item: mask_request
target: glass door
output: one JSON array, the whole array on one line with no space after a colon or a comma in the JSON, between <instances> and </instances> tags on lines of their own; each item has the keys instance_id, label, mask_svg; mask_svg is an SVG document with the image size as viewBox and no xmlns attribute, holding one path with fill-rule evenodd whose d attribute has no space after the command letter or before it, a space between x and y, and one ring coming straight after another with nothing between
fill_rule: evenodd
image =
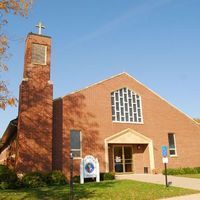
<instances>
[{"instance_id":1,"label":"glass door","mask_svg":"<svg viewBox=\"0 0 200 200\"><path fill-rule=\"evenodd\" d=\"M114 149L114 166L115 172L123 172L123 153L122 146L115 146Z\"/></svg>"},{"instance_id":2,"label":"glass door","mask_svg":"<svg viewBox=\"0 0 200 200\"><path fill-rule=\"evenodd\" d=\"M124 172L132 172L132 147L130 146L125 146L121 145L119 146L114 146L114 153L113 151L114 157L114 166L115 172L121 173Z\"/></svg>"},{"instance_id":3,"label":"glass door","mask_svg":"<svg viewBox=\"0 0 200 200\"><path fill-rule=\"evenodd\" d=\"M128 146L124 146L124 169L125 167L124 171L127 172L132 172L132 147Z\"/></svg>"}]
</instances>

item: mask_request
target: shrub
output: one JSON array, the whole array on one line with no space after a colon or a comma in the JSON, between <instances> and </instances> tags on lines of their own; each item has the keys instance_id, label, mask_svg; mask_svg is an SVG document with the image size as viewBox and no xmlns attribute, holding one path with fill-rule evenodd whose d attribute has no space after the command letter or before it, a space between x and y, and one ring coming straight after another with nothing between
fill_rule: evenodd
<instances>
[{"instance_id":1,"label":"shrub","mask_svg":"<svg viewBox=\"0 0 200 200\"><path fill-rule=\"evenodd\" d=\"M168 168L167 171L167 175L176 175L191 174L195 174L200 173L200 167L193 168L189 168L189 167L187 168ZM165 174L165 170L163 170L162 173Z\"/></svg>"},{"instance_id":2,"label":"shrub","mask_svg":"<svg viewBox=\"0 0 200 200\"><path fill-rule=\"evenodd\" d=\"M196 169L194 168L183 168L184 172L184 174L197 174L198 173Z\"/></svg>"},{"instance_id":3,"label":"shrub","mask_svg":"<svg viewBox=\"0 0 200 200\"><path fill-rule=\"evenodd\" d=\"M47 185L46 182L46 178L44 174L40 172L31 172L29 173L28 173L22 177L22 182L23 186L27 187L32 188L42 187Z\"/></svg>"},{"instance_id":4,"label":"shrub","mask_svg":"<svg viewBox=\"0 0 200 200\"><path fill-rule=\"evenodd\" d=\"M65 175L60 171L53 171L48 174L47 173L46 182L48 185L65 185L67 182Z\"/></svg>"},{"instance_id":5,"label":"shrub","mask_svg":"<svg viewBox=\"0 0 200 200\"><path fill-rule=\"evenodd\" d=\"M10 187L10 185L6 182L1 182L0 184L0 188L3 190L11 188Z\"/></svg>"},{"instance_id":6,"label":"shrub","mask_svg":"<svg viewBox=\"0 0 200 200\"><path fill-rule=\"evenodd\" d=\"M115 178L115 173L111 172L107 172L109 173L104 173L103 178L103 180L114 180Z\"/></svg>"},{"instance_id":7,"label":"shrub","mask_svg":"<svg viewBox=\"0 0 200 200\"><path fill-rule=\"evenodd\" d=\"M168 168L167 171L167 175L175 175L184 174L185 173L183 169L181 168ZM164 170L162 172L165 176L165 170Z\"/></svg>"},{"instance_id":8,"label":"shrub","mask_svg":"<svg viewBox=\"0 0 200 200\"><path fill-rule=\"evenodd\" d=\"M80 176L74 176L73 178L73 182L76 183L80 183Z\"/></svg>"},{"instance_id":9,"label":"shrub","mask_svg":"<svg viewBox=\"0 0 200 200\"><path fill-rule=\"evenodd\" d=\"M17 174L15 173L16 172L10 169L6 166L4 165L0 165L0 188L3 189L14 189L16 186L17 180L18 182Z\"/></svg>"},{"instance_id":10,"label":"shrub","mask_svg":"<svg viewBox=\"0 0 200 200\"><path fill-rule=\"evenodd\" d=\"M194 169L196 170L199 175L200 173L200 167L195 167Z\"/></svg>"}]
</instances>

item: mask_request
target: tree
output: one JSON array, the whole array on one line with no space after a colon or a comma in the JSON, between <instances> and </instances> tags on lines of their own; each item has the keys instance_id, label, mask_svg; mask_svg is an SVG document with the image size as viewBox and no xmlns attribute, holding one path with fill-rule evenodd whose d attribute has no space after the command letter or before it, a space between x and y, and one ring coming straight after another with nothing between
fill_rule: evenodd
<instances>
[{"instance_id":1,"label":"tree","mask_svg":"<svg viewBox=\"0 0 200 200\"><path fill-rule=\"evenodd\" d=\"M8 22L6 18L8 14L20 15L21 17L27 16L33 0L1 0L0 2L0 107L1 109L5 109L7 105L15 105L16 101L16 98L12 97L12 96L9 91L7 86L7 82L1 78L2 73L7 71L8 67L6 63L9 57L8 50L9 47L8 42L9 41L7 36L4 32L3 29Z\"/></svg>"}]
</instances>

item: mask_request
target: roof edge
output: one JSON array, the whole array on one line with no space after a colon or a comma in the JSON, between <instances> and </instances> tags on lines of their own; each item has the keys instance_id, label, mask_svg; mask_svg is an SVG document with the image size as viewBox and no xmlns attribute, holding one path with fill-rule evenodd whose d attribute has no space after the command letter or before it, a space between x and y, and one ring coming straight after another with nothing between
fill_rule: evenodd
<instances>
[{"instance_id":1,"label":"roof edge","mask_svg":"<svg viewBox=\"0 0 200 200\"><path fill-rule=\"evenodd\" d=\"M80 92L94 86L102 83L111 79L115 78L124 74L128 76L134 80L139 84L141 85L151 92L162 100L175 109L185 116L191 120L196 124L199 129L200 127L200 123L196 122L194 119L171 103L164 98L157 94L156 92L149 88L145 85L136 79L128 73L126 72L122 72L118 74L102 80L90 85L78 90L76 90L65 95L57 98L57 99L66 97L67 96L74 94L78 92Z\"/></svg>"},{"instance_id":2,"label":"roof edge","mask_svg":"<svg viewBox=\"0 0 200 200\"><path fill-rule=\"evenodd\" d=\"M185 113L174 105L168 101L164 98L159 95L154 91L152 90L142 83L129 74L127 73L126 73L129 77L133 79L138 83L144 87L158 97L172 107L178 111L182 114L184 115L191 120L196 124L198 128L200 128L199 125L199 123L197 122L191 117L187 114Z\"/></svg>"},{"instance_id":3,"label":"roof edge","mask_svg":"<svg viewBox=\"0 0 200 200\"><path fill-rule=\"evenodd\" d=\"M97 82L87 86L81 89L77 90L76 90L65 95L58 98L63 98L69 95L76 94L74 93L80 92L94 86L102 83L109 80L122 75L125 74L131 76L126 72L122 72L116 75L114 75L110 77Z\"/></svg>"}]
</instances>

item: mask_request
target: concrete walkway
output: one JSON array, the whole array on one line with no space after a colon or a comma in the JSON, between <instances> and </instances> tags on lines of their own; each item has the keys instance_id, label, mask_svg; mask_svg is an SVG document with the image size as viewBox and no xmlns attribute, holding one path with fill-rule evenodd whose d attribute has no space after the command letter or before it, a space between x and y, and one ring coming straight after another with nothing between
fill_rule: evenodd
<instances>
[{"instance_id":1,"label":"concrete walkway","mask_svg":"<svg viewBox=\"0 0 200 200\"><path fill-rule=\"evenodd\" d=\"M192 195L187 195L183 196L175 197L164 199L161 200L200 200L200 194L194 194Z\"/></svg>"},{"instance_id":2,"label":"concrete walkway","mask_svg":"<svg viewBox=\"0 0 200 200\"><path fill-rule=\"evenodd\" d=\"M157 175L149 174L125 174L121 175L116 175L116 179L121 180L125 179L141 181L142 182L147 182L152 183L161 184L165 185L165 176L161 174L155 174ZM179 187L184 188L198 190L200 191L200 179L190 178L180 177L172 176L168 176L168 182L171 182L171 186ZM178 197L176 197L165 199L168 200L200 200L200 192L199 194L190 195Z\"/></svg>"}]
</instances>

